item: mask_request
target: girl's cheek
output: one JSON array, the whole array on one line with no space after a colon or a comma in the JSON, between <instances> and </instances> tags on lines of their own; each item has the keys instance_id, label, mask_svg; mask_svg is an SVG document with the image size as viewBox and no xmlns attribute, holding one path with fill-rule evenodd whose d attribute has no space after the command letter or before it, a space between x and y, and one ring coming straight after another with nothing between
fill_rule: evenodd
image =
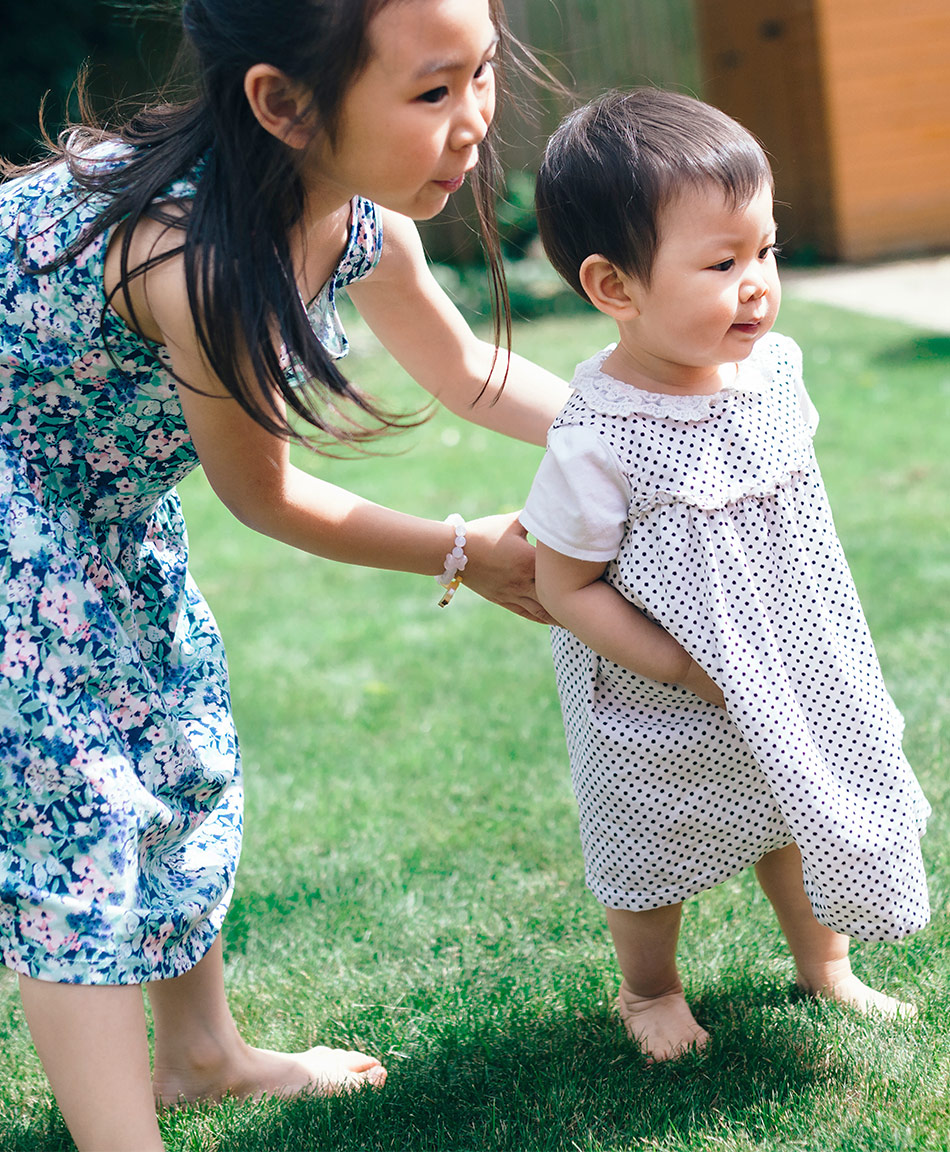
<instances>
[{"instance_id":1,"label":"girl's cheek","mask_svg":"<svg viewBox=\"0 0 950 1152\"><path fill-rule=\"evenodd\" d=\"M494 118L496 107L496 97L494 80L493 76L490 87L483 105L483 114L486 126L491 124Z\"/></svg>"}]
</instances>

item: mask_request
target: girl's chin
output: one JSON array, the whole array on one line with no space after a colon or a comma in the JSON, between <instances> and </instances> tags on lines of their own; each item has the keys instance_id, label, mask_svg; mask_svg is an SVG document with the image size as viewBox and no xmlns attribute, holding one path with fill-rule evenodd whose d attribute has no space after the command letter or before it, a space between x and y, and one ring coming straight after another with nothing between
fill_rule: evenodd
<instances>
[{"instance_id":1,"label":"girl's chin","mask_svg":"<svg viewBox=\"0 0 950 1152\"><path fill-rule=\"evenodd\" d=\"M446 207L450 198L448 193L444 193L433 206L419 204L415 206L412 211L408 214L414 221L425 221L433 218L439 215Z\"/></svg>"}]
</instances>

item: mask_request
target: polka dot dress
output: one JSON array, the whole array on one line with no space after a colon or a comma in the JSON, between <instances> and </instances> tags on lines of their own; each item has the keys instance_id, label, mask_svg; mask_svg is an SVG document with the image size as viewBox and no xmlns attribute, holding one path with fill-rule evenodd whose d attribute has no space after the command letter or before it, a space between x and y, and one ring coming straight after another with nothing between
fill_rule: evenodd
<instances>
[{"instance_id":1,"label":"polka dot dress","mask_svg":"<svg viewBox=\"0 0 950 1152\"><path fill-rule=\"evenodd\" d=\"M863 940L895 940L924 926L930 915L919 841L930 809L901 750L902 721L885 688L871 639L831 516L811 442L817 418L801 383L800 353L791 340L773 335L759 343L731 386L712 396L670 396L640 391L610 378L600 368L610 348L578 367L574 394L552 428L548 448L521 519L529 531L550 547L577 558L607 561L606 580L676 638L725 693L727 713L676 686L648 680L598 656L564 629L552 629L554 659L578 804L588 886L609 907L642 910L675 903L714 885L794 840L802 851L806 890L820 922Z\"/></svg>"}]
</instances>

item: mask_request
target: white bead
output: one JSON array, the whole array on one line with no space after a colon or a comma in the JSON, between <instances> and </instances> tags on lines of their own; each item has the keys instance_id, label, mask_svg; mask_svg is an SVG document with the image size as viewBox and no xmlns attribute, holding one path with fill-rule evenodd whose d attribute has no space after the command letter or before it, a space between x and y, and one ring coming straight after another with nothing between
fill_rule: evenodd
<instances>
[{"instance_id":1,"label":"white bead","mask_svg":"<svg viewBox=\"0 0 950 1152\"><path fill-rule=\"evenodd\" d=\"M440 603L444 606L451 598L456 588L451 586L456 579L466 566L468 559L464 550L466 542L467 527L460 515L454 513L447 518L445 522L453 527L455 533L453 550L446 554L443 573L435 577L437 583L447 590Z\"/></svg>"}]
</instances>

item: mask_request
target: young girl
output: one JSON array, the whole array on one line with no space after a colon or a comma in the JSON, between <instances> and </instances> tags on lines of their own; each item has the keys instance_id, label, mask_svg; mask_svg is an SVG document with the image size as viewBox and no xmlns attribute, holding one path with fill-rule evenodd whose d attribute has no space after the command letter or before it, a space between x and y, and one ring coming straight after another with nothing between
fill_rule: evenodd
<instances>
[{"instance_id":1,"label":"young girl","mask_svg":"<svg viewBox=\"0 0 950 1152\"><path fill-rule=\"evenodd\" d=\"M553 631L553 651L580 818L588 884L605 907L622 973L619 1007L628 1032L651 1059L666 1059L707 1040L685 1002L674 955L683 900L753 864L793 952L800 987L813 994L893 1015L905 1006L864 986L850 971L847 939L895 940L924 926L930 914L919 843L929 808L901 751L901 720L887 692L834 528L810 442L818 419L802 385L799 349L788 339L769 335L779 306L770 168L757 142L731 118L695 100L658 90L608 95L569 117L550 142L537 187L538 220L548 256L567 282L616 323L620 340L578 367L574 394L555 423L521 522L538 538L538 598L562 626Z\"/></svg>"},{"instance_id":2,"label":"young girl","mask_svg":"<svg viewBox=\"0 0 950 1152\"><path fill-rule=\"evenodd\" d=\"M160 1149L153 1093L165 1102L380 1085L386 1073L372 1056L319 1048L294 1056L252 1049L239 1037L225 1001L219 933L232 888L241 835L241 791L223 648L209 611L188 576L185 533L174 485L200 462L219 496L242 521L282 541L335 560L433 575L452 591L461 577L476 592L530 618L548 620L533 594L533 552L514 516L432 522L370 503L291 466L288 443L307 429L357 443L401 422L351 386L333 362L347 349L333 302L342 286L393 355L435 398L476 423L539 445L568 392L562 382L474 337L427 269L413 220L435 216L471 172L481 204L491 203L491 156L485 139L494 111L493 57L506 35L499 4L487 0L185 0L183 22L197 57L201 93L190 103L149 107L115 136L79 129L48 162L17 171L0 190L0 496L5 537L2 556L0 942L4 962L19 973L25 1014L63 1115L80 1149ZM153 1086L141 989L147 982L156 1027Z\"/></svg>"}]
</instances>

